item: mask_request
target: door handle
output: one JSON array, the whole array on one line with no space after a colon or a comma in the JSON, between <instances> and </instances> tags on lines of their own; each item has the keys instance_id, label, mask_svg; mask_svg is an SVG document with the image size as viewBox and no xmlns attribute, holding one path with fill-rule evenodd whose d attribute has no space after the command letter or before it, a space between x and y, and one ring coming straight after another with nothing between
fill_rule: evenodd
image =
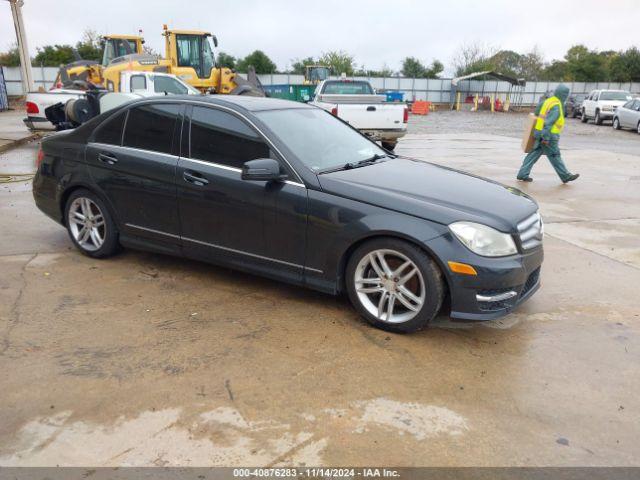
<instances>
[{"instance_id":1,"label":"door handle","mask_svg":"<svg viewBox=\"0 0 640 480\"><path fill-rule=\"evenodd\" d=\"M366 110L369 111L376 111L376 107L374 106L368 106Z\"/></svg>"},{"instance_id":2,"label":"door handle","mask_svg":"<svg viewBox=\"0 0 640 480\"><path fill-rule=\"evenodd\" d=\"M108 153L99 153L98 156L98 160L109 165L114 165L118 160L116 156L112 154Z\"/></svg>"},{"instance_id":3,"label":"door handle","mask_svg":"<svg viewBox=\"0 0 640 480\"><path fill-rule=\"evenodd\" d=\"M209 180L198 174L191 172L187 171L183 171L183 179L187 182L191 183L197 186L203 186L208 184Z\"/></svg>"}]
</instances>

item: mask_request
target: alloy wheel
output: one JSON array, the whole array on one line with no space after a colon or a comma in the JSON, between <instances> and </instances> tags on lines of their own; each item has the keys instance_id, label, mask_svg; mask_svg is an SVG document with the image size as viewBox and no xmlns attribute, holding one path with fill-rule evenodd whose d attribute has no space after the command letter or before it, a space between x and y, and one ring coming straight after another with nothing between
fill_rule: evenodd
<instances>
[{"instance_id":1,"label":"alloy wheel","mask_svg":"<svg viewBox=\"0 0 640 480\"><path fill-rule=\"evenodd\" d=\"M86 197L79 197L74 199L69 207L68 214L68 223L71 234L79 246L84 250L93 252L101 248L106 237L106 226L103 213L95 202Z\"/></svg>"},{"instance_id":2,"label":"alloy wheel","mask_svg":"<svg viewBox=\"0 0 640 480\"><path fill-rule=\"evenodd\" d=\"M425 283L421 272L417 265L405 255L397 251L389 249L379 249L370 252L359 261L354 273L354 281L357 297L362 306L372 315L383 322L396 324L406 322L414 318L421 310L425 301Z\"/></svg>"}]
</instances>

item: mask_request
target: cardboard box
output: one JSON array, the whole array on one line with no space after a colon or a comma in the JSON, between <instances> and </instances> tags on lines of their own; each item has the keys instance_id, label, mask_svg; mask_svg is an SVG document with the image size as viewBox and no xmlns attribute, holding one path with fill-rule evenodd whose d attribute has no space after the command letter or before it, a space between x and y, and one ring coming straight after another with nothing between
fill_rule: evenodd
<instances>
[{"instance_id":1,"label":"cardboard box","mask_svg":"<svg viewBox=\"0 0 640 480\"><path fill-rule=\"evenodd\" d=\"M525 153L528 153L532 151L534 146L535 141L534 132L535 123L537 119L537 116L533 114L529 114L525 122L525 126L523 134L522 143L522 148Z\"/></svg>"}]
</instances>

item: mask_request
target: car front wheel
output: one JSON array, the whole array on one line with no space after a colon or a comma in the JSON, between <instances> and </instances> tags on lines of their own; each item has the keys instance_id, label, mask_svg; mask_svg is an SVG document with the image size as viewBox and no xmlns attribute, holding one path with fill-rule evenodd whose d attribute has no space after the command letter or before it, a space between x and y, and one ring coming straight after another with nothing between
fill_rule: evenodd
<instances>
[{"instance_id":1,"label":"car front wheel","mask_svg":"<svg viewBox=\"0 0 640 480\"><path fill-rule=\"evenodd\" d=\"M100 258L109 256L116 252L119 248L117 227L103 201L96 195L88 190L81 189L73 192L67 201L65 211L65 221L69 235L75 245L82 253L95 258Z\"/></svg>"},{"instance_id":2,"label":"car front wheel","mask_svg":"<svg viewBox=\"0 0 640 480\"><path fill-rule=\"evenodd\" d=\"M620 126L619 119L616 117L614 117L613 122L613 128L617 130L620 130L621 127Z\"/></svg>"},{"instance_id":3,"label":"car front wheel","mask_svg":"<svg viewBox=\"0 0 640 480\"><path fill-rule=\"evenodd\" d=\"M637 126L637 133L640 134L640 121Z\"/></svg>"},{"instance_id":4,"label":"car front wheel","mask_svg":"<svg viewBox=\"0 0 640 480\"><path fill-rule=\"evenodd\" d=\"M440 310L444 295L444 285L441 272L433 260L422 250L410 243L401 240L389 238L382 238L366 242L355 251L348 262L346 274L346 285L351 302L359 313L373 326L386 330L401 333L417 331L427 326Z\"/></svg>"},{"instance_id":5,"label":"car front wheel","mask_svg":"<svg viewBox=\"0 0 640 480\"><path fill-rule=\"evenodd\" d=\"M596 125L602 125L602 118L601 118L599 110L597 110L596 113L594 121Z\"/></svg>"},{"instance_id":6,"label":"car front wheel","mask_svg":"<svg viewBox=\"0 0 640 480\"><path fill-rule=\"evenodd\" d=\"M581 121L582 123L586 123L588 122L588 118L586 114L586 112L583 108L581 115Z\"/></svg>"}]
</instances>

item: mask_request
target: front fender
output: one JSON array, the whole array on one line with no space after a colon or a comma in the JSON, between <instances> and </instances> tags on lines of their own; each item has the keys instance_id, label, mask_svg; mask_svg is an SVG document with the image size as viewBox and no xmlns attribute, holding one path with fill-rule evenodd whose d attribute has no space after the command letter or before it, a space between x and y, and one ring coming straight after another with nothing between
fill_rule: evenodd
<instances>
[{"instance_id":1,"label":"front fender","mask_svg":"<svg viewBox=\"0 0 640 480\"><path fill-rule=\"evenodd\" d=\"M383 236L390 236L403 239L426 248L426 242L442 235L448 231L446 226L420 218L322 192L309 190L309 211L307 237L306 277L309 285L326 291L335 292L340 290L341 278L350 254L359 245L368 239Z\"/></svg>"}]
</instances>

